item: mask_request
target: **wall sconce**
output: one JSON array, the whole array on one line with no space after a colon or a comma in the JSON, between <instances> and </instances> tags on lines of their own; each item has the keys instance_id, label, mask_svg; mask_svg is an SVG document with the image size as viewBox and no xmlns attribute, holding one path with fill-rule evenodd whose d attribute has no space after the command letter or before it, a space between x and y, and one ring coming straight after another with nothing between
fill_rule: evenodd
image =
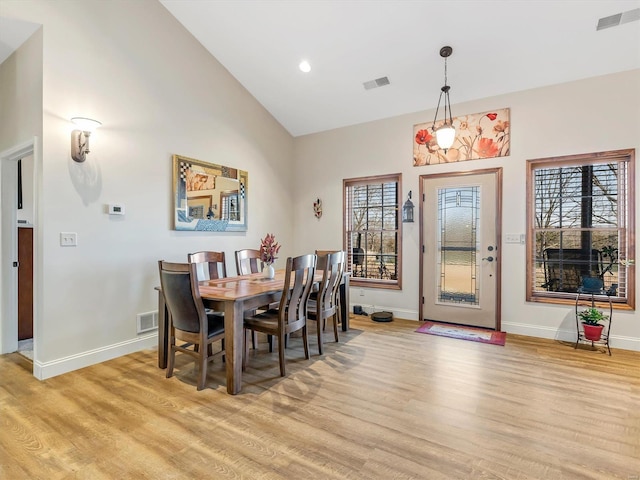
<instances>
[{"instance_id":1,"label":"wall sconce","mask_svg":"<svg viewBox=\"0 0 640 480\"><path fill-rule=\"evenodd\" d=\"M445 67L444 71L445 75L445 83L443 87L441 87L441 91L435 115L432 129L435 133L438 146L446 152L453 145L455 138L455 129L453 126L450 102L449 97L450 86L447 85L447 59L452 53L452 47L448 46L443 46L440 51L440 56L445 59ZM444 124L436 130L435 125L441 100L444 94ZM447 119L447 110L449 115Z\"/></svg>"},{"instance_id":2,"label":"wall sconce","mask_svg":"<svg viewBox=\"0 0 640 480\"><path fill-rule=\"evenodd\" d=\"M92 119L81 117L73 117L70 121L80 128L78 129L74 129L71 133L71 155L74 161L79 162L84 162L86 158L86 154L90 153L89 146L89 139L91 132L103 124L99 121Z\"/></svg>"},{"instance_id":3,"label":"wall sconce","mask_svg":"<svg viewBox=\"0 0 640 480\"><path fill-rule=\"evenodd\" d=\"M411 200L413 192L409 191L407 199L403 206L403 215L402 219L403 223L414 223L414 205Z\"/></svg>"}]
</instances>

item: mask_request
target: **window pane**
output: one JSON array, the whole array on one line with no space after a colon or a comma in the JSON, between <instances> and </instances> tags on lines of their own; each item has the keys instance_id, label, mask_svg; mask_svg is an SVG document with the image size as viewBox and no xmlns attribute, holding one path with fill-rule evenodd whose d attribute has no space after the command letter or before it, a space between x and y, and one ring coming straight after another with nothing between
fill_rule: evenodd
<instances>
[{"instance_id":1,"label":"window pane","mask_svg":"<svg viewBox=\"0 0 640 480\"><path fill-rule=\"evenodd\" d=\"M622 151L586 156L576 157L576 164L570 164L571 157L530 161L528 167L533 193L530 214L533 215L530 247L533 254L531 263L528 267L528 295L539 297L551 291L554 298L569 298L574 299L584 277L597 277L603 280L606 291L613 296L614 302L624 303L628 301L629 282L634 280L628 276L627 253L631 240L628 236L629 227L635 223L633 218L627 218L626 206L630 200L628 165L633 159L632 151ZM562 161L562 166L550 165ZM612 158L602 161L603 156Z\"/></svg>"},{"instance_id":2,"label":"window pane","mask_svg":"<svg viewBox=\"0 0 640 480\"><path fill-rule=\"evenodd\" d=\"M352 273L352 282L370 282L377 283L388 282L399 287L399 257L398 230L399 224L398 187L399 175L393 177L393 181L389 181L389 176L369 179L353 179L344 181L345 187L346 248L351 254L348 267Z\"/></svg>"},{"instance_id":3,"label":"window pane","mask_svg":"<svg viewBox=\"0 0 640 480\"><path fill-rule=\"evenodd\" d=\"M438 190L438 230L439 234L438 243L440 276L438 282L438 302L443 303L464 303L470 305L475 305L479 304L477 277L478 270L477 255L479 248L478 241L479 237L478 233L480 206L479 187L463 187L461 188L447 188Z\"/></svg>"}]
</instances>

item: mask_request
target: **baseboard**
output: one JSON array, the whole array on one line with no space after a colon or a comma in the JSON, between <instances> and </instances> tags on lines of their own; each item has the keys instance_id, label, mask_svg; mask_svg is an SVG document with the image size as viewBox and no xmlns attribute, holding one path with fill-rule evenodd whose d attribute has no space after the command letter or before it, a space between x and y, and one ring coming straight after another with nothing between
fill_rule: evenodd
<instances>
[{"instance_id":1,"label":"baseboard","mask_svg":"<svg viewBox=\"0 0 640 480\"><path fill-rule=\"evenodd\" d=\"M576 331L573 329L569 330L556 328L510 322L502 322L502 330L511 333L521 335L550 339L568 342L576 342ZM640 338L610 335L610 344L611 348L616 348L635 351L640 351Z\"/></svg>"},{"instance_id":2,"label":"baseboard","mask_svg":"<svg viewBox=\"0 0 640 480\"><path fill-rule=\"evenodd\" d=\"M73 371L82 368L145 349L157 347L158 337L157 331L153 333L115 344L47 362L34 361L33 366L33 374L37 379L42 380Z\"/></svg>"}]
</instances>

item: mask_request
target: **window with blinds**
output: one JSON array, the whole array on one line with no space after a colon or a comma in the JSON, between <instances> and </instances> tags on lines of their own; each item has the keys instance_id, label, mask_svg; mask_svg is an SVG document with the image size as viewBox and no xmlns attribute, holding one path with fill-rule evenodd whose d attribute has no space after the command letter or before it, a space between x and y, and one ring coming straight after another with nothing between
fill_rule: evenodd
<instances>
[{"instance_id":1,"label":"window with blinds","mask_svg":"<svg viewBox=\"0 0 640 480\"><path fill-rule=\"evenodd\" d=\"M401 211L399 186L401 181L401 173L392 175L349 179L343 180L344 194L344 247L348 257L347 267L351 274L351 285L387 288L401 288L401 224L399 215Z\"/></svg>"},{"instance_id":2,"label":"window with blinds","mask_svg":"<svg viewBox=\"0 0 640 480\"><path fill-rule=\"evenodd\" d=\"M585 277L598 277L603 283L602 298L610 295L615 303L634 306L634 265L629 257L635 250L632 244L634 236L634 198L629 185L633 185L633 150L620 151L527 161L527 180L529 199L527 204L529 229L527 237L530 261L527 266L527 299L537 301L569 299L573 301Z\"/></svg>"}]
</instances>

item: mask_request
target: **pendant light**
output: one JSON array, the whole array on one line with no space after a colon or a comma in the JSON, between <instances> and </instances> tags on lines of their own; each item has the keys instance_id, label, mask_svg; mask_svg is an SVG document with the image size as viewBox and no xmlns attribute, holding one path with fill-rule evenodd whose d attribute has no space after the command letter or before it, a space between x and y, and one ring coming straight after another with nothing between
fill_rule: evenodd
<instances>
[{"instance_id":1,"label":"pendant light","mask_svg":"<svg viewBox=\"0 0 640 480\"><path fill-rule=\"evenodd\" d=\"M445 83L441 90L432 128L435 133L436 139L438 146L446 152L453 145L455 138L455 129L453 126L450 102L449 97L450 86L447 85L447 59L452 53L452 47L448 46L445 46L440 49L440 56L445 59L445 66L444 71ZM444 94L444 124L436 130L435 125L437 119L439 108Z\"/></svg>"}]
</instances>

